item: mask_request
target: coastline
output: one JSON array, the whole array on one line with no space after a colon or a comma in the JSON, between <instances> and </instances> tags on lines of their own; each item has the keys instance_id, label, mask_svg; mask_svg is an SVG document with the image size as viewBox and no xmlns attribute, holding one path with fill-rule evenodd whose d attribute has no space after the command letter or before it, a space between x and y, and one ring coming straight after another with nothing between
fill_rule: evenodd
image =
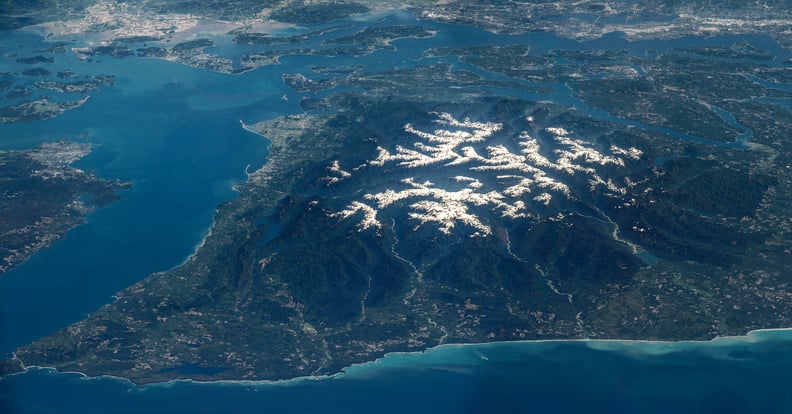
<instances>
[{"instance_id":1,"label":"coastline","mask_svg":"<svg viewBox=\"0 0 792 414\"><path fill-rule=\"evenodd\" d=\"M207 241L213 234L213 229L215 228L217 215L219 210L219 206L214 209L210 223L204 231L200 241L194 246L193 251L182 260L182 261L170 268L162 271L156 272L146 277L159 273L166 273L183 266L195 257L205 245ZM250 180L251 173L249 172L250 164L247 164L244 171L245 173L245 179L235 183L231 185L231 189L237 193L233 198L236 198L240 193L238 186L246 183ZM246 124L240 119L239 121L243 129L260 137L265 139L269 147L271 144L271 140L258 132L251 126ZM267 164L269 156L262 162L262 167Z\"/></svg>"},{"instance_id":2,"label":"coastline","mask_svg":"<svg viewBox=\"0 0 792 414\"><path fill-rule=\"evenodd\" d=\"M756 344L775 334L789 334L788 341L792 343L792 327L788 328L767 328L751 330L744 335L718 336L708 340L654 340L632 339L590 339L592 338L503 341L476 343L454 343L440 344L420 351L408 352L391 352L373 360L352 364L330 375L312 375L273 380L197 380L190 378L179 378L161 382L137 383L130 379L112 375L103 375L93 376L77 371L58 371L55 367L39 366L27 366L14 355L13 361L17 361L22 364L22 371L7 374L0 377L0 382L7 378L35 371L45 371L54 375L75 375L86 381L111 380L116 381L134 391L142 391L165 388L184 384L200 386L283 387L296 386L303 383L366 377L374 370L385 368L417 367L424 364L428 369L450 363L463 365L467 362L457 356L445 360L440 354L450 351L469 351L475 353L477 360L488 362L490 358L480 353L491 348L507 346L574 345L582 345L590 350L606 353L619 353L628 358L639 359L643 356L652 357L686 351L693 347L714 347L712 350L730 346ZM538 348L529 353L540 353L548 348ZM714 353L707 353L715 358L725 357ZM430 360L416 364L416 358ZM663 347L660 349L650 349L653 347Z\"/></svg>"},{"instance_id":3,"label":"coastline","mask_svg":"<svg viewBox=\"0 0 792 414\"><path fill-rule=\"evenodd\" d=\"M703 355L717 359L730 356L724 350L746 347L750 344L764 341L790 343L790 328L766 328L747 331L744 335L730 335L696 340L596 339L588 338L568 339L514 340L509 341L441 344L418 351L408 351L390 352L376 358L350 364L331 374L270 380L199 380L184 378L146 383L144 378L140 384L126 377L110 375L93 376L77 371L59 371L55 368L35 365L26 367L17 360L24 371L4 376L0 375L0 383L8 376L29 372L47 372L54 376L66 374L78 376L85 380L98 381L104 380L115 381L132 391L142 391L194 384L211 386L278 387L296 386L306 383L346 378L361 378L358 376L388 375L388 368L399 369L446 369L454 363L450 355L456 355L460 365L475 363L475 359L468 359L479 354L483 365L490 359L484 354L490 350L501 349L526 349L526 354L539 355L556 346L575 346L581 349L585 348L602 353L604 351L625 356L629 359L648 359L652 356L688 352L692 349L701 349ZM209 226L205 229L199 242L183 261L168 270L183 266L195 257L213 233L218 211L216 207ZM249 163L245 169L245 179L231 186L234 190L255 176L256 171L251 172ZM243 129L265 138L268 147L272 145L272 141L239 119ZM262 168L270 162L268 154L261 163ZM754 149L751 141L745 141L747 149ZM547 347L536 346L547 343ZM365 306L365 296L361 304Z\"/></svg>"}]
</instances>

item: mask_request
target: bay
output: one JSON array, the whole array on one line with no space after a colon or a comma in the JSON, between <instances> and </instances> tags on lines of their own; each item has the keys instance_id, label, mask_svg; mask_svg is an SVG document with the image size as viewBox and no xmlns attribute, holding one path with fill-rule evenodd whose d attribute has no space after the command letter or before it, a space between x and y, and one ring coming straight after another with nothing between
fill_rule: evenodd
<instances>
[{"instance_id":1,"label":"bay","mask_svg":"<svg viewBox=\"0 0 792 414\"><path fill-rule=\"evenodd\" d=\"M9 142L6 148L31 147L43 142L77 137L94 145L94 152L74 165L100 177L133 182L133 188L123 193L122 200L91 214L87 223L70 231L66 237L0 278L0 351L8 352L42 335L80 319L89 312L112 300L112 294L155 271L163 271L177 265L193 252L211 225L214 210L219 203L235 196L233 185L246 180L246 168L258 168L266 159L267 141L241 128L239 120L259 115L263 110L292 111L266 76L256 79L232 77L162 61L129 59L80 64L79 69L99 70L116 76L116 87L103 90L91 97L85 105L56 118L34 123L1 124L0 133ZM249 97L247 103L236 98L243 92ZM217 102L208 109L205 102Z\"/></svg>"}]
</instances>

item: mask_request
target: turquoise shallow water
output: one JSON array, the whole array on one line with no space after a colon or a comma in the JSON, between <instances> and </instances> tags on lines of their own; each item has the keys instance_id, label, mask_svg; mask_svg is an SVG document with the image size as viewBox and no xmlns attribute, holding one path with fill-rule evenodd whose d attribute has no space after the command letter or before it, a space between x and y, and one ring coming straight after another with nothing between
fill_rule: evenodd
<instances>
[{"instance_id":1,"label":"turquoise shallow water","mask_svg":"<svg viewBox=\"0 0 792 414\"><path fill-rule=\"evenodd\" d=\"M310 66L364 64L370 71L413 66L427 47L497 44L528 42L536 54L555 48L626 49L635 54L694 44L696 39L631 43L617 36L583 44L544 34L498 36L467 28L428 24L441 32L435 38L394 41L398 49L361 58L285 57L280 64L233 77L155 60L102 58L100 62L79 61L71 54L57 56L52 71L69 68L80 74L114 74L117 85L95 92L86 105L52 120L33 123L0 124L0 149L31 148L39 143L86 134L81 140L94 143L94 152L76 165L102 177L133 181L135 186L120 201L89 216L86 224L71 231L66 238L0 278L0 352L7 356L10 351L79 319L112 299L112 294L151 273L176 266L192 252L211 224L213 211L219 203L234 197L233 185L245 179L245 167L255 168L266 160L266 141L240 128L239 119L249 123L297 111L300 95L282 86L281 73L310 73ZM170 383L138 388L113 378L87 379L77 374L61 374L39 369L0 380L0 413L89 412L257 412L449 412L622 412L651 413L792 412L792 332L771 330L748 337L701 343L568 342L518 343L442 347L419 354L391 355L380 361L350 368L344 376L273 383ZM30 54L46 45L39 37L16 32L0 34L0 52L19 51ZM560 87L550 94L524 93L527 99L546 99L588 110L567 89ZM753 44L790 58L769 37L748 37ZM732 45L737 37L708 38L707 45ZM641 127L636 123L591 110L593 116ZM402 13L380 23L416 23ZM0 61L0 72L19 70L10 59ZM481 75L500 80L504 77L477 70ZM696 139L678 134L679 139Z\"/></svg>"},{"instance_id":2,"label":"turquoise shallow water","mask_svg":"<svg viewBox=\"0 0 792 414\"><path fill-rule=\"evenodd\" d=\"M276 383L237 382L195 383L185 381L136 387L114 378L87 379L77 374L57 374L41 369L0 380L0 410L5 413L47 413L51 412L116 413L148 412L155 413L406 413L475 413L498 412L533 413L792 413L792 330L756 332L746 337L721 339L711 342L668 343L601 341L528 342L438 347L422 353L389 355L378 361L348 368L345 373L329 378L300 379Z\"/></svg>"}]
</instances>

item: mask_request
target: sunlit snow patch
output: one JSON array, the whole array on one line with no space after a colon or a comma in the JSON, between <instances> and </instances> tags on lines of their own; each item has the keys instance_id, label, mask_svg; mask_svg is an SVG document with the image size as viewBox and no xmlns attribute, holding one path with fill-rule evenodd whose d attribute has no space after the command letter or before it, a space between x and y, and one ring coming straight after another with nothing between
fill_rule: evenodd
<instances>
[{"instance_id":1,"label":"sunlit snow patch","mask_svg":"<svg viewBox=\"0 0 792 414\"><path fill-rule=\"evenodd\" d=\"M359 229L380 228L382 211L395 206L407 209L406 218L417 223L416 228L430 223L436 225L439 232L450 235L461 226L473 231L472 236L486 236L492 234L491 224L474 212L486 206L488 211L495 211L501 218L518 219L532 216L531 206L549 206L555 196L573 200L575 196L570 187L558 179L579 174L587 176L591 191L600 187L604 193L617 197L627 192L610 178L604 179L598 175L595 166L623 167L626 159L637 159L643 154L637 148L609 147L610 154L603 154L590 144L561 127L549 127L544 130L550 137L552 148L544 150L539 141L526 132L519 133L514 139L520 150L515 152L502 143L492 142L503 128L501 123L458 120L448 113L433 113L438 128L430 132L424 131L409 123L402 128L417 140L410 147L395 145L393 149L378 147L378 156L364 165L369 168L386 168L410 171L411 177L400 180L401 187L363 195L361 200L352 201L343 211L333 214L343 219L359 218ZM468 170L462 175L448 175L454 188L443 188L426 178L438 176L437 168L453 169L456 174L461 169ZM334 162L328 169L333 173L325 179L331 184L353 176L358 168L349 173L340 169L338 162Z\"/></svg>"}]
</instances>

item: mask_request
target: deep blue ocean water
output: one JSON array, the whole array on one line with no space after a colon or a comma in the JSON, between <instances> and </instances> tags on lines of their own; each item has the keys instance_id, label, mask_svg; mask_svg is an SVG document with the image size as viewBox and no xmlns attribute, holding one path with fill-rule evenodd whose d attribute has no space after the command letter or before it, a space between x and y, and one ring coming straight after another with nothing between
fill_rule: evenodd
<instances>
[{"instance_id":1,"label":"deep blue ocean water","mask_svg":"<svg viewBox=\"0 0 792 414\"><path fill-rule=\"evenodd\" d=\"M529 43L534 54L557 48L626 50L634 54L698 44L727 47L743 37L785 60L791 56L766 35L631 43L617 35L582 43L538 33L514 36L488 34L474 29L419 22L440 31L434 38L400 40L395 51L383 51L361 58L296 56L283 58L280 65L231 76L157 60L99 58L92 62L78 60L74 54L56 55L56 62L47 66L53 72L67 68L79 74L115 74L115 86L102 88L82 107L50 120L31 123L0 124L0 149L21 149L64 138L93 143L94 151L76 165L104 178L116 178L135 183L122 200L89 215L87 223L72 230L65 238L0 278L0 354L5 356L18 347L76 321L111 300L114 293L151 273L175 267L193 252L211 225L214 208L235 195L233 185L244 181L246 168L256 168L266 161L267 141L240 128L239 120L250 123L297 111L300 95L281 84L281 73L310 73L310 66L363 64L371 71L443 60L493 79L505 79L447 58L417 60L428 47ZM792 413L792 331L766 331L747 337L699 343L573 342L506 343L471 346L445 346L419 354L393 354L377 362L348 368L345 374L330 378L293 380L279 383L169 383L138 388L114 378L86 379L80 375L36 369L0 380L0 413L95 412L244 412L267 413L292 412L525 412L702 413L743 412ZM0 34L0 52L28 56L49 45L36 35L14 32ZM590 111L593 116L641 127L645 126L587 108L560 84L551 94L498 90L492 91L554 101ZM397 13L376 24L416 23L407 13ZM23 69L11 58L0 60L0 72L17 72ZM368 23L359 21L331 35L351 33ZM695 138L667 131L682 140Z\"/></svg>"}]
</instances>

